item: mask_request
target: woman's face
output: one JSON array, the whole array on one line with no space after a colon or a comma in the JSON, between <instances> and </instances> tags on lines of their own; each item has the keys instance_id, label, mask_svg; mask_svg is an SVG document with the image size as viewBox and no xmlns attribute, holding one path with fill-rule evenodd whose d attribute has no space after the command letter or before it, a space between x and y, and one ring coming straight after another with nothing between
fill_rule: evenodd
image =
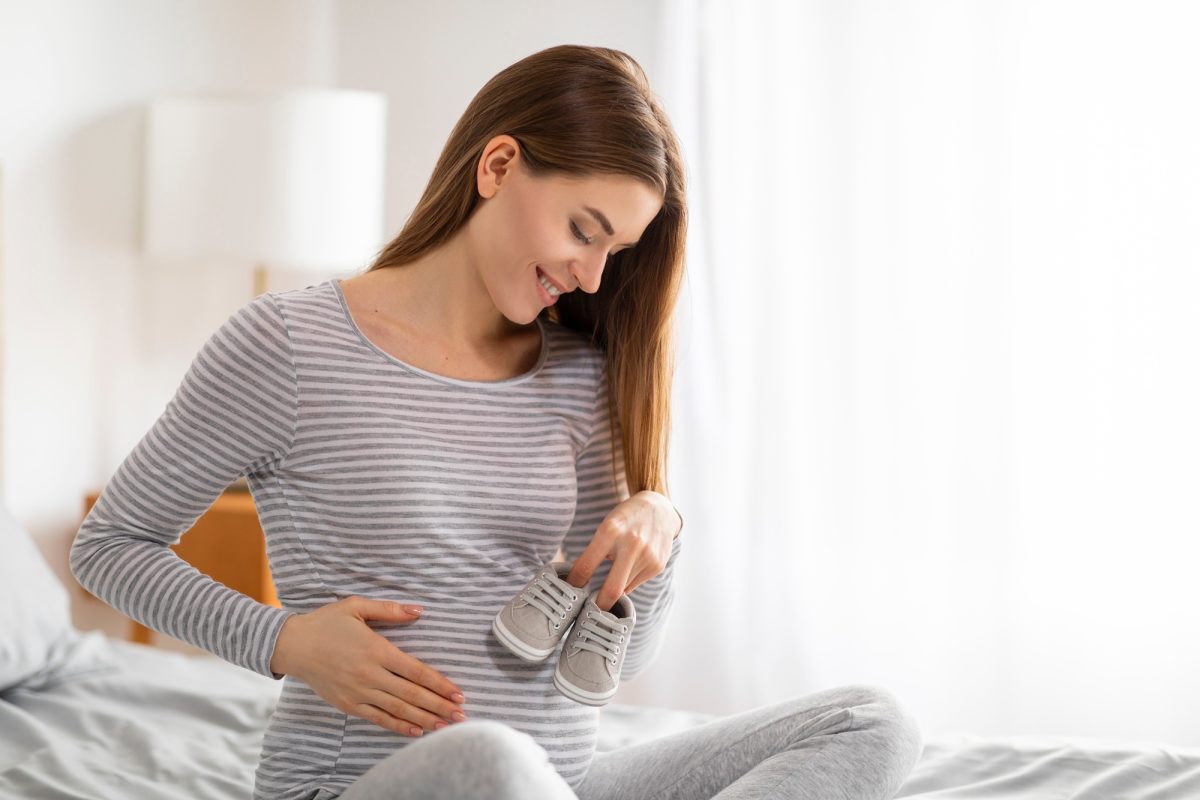
<instances>
[{"instance_id":1,"label":"woman's face","mask_svg":"<svg viewBox=\"0 0 1200 800\"><path fill-rule=\"evenodd\" d=\"M662 207L662 195L633 177L607 175L587 178L532 178L525 169L517 142L511 136L497 136L486 147L478 165L477 184L483 200L470 220L473 254L483 280L498 309L510 319L523 324L531 322L552 300L537 280L543 275L566 292L578 290L594 293L599 288L608 256L634 245Z\"/></svg>"}]
</instances>

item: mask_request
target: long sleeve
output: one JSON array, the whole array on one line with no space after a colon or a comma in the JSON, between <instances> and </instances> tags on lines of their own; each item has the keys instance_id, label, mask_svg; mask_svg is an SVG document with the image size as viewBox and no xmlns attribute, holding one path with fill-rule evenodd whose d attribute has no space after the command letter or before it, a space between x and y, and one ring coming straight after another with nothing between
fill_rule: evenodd
<instances>
[{"instance_id":1,"label":"long sleeve","mask_svg":"<svg viewBox=\"0 0 1200 800\"><path fill-rule=\"evenodd\" d=\"M616 459L618 484L614 487L612 444L609 421L607 372L601 360L592 435L583 448L576 463L577 495L575 516L563 543L566 559L572 560L581 554L591 541L599 525L612 509L629 497L624 467L623 449L619 437L616 441ZM661 648L675 593L673 578L683 536L673 540L670 556L663 571L628 593L636 609L636 621L622 666L622 679L631 679L653 662ZM600 589L610 572L613 562L606 558L590 578L586 590L590 593Z\"/></svg>"},{"instance_id":2,"label":"long sleeve","mask_svg":"<svg viewBox=\"0 0 1200 800\"><path fill-rule=\"evenodd\" d=\"M88 591L147 627L170 635L262 675L278 679L269 666L279 632L292 612L262 604L200 572L170 549L233 481L243 474L266 473L288 453L295 438L297 403L296 369L287 328L272 296L264 294L235 311L203 344L165 410L119 466L78 530L69 557L70 570Z\"/></svg>"}]
</instances>

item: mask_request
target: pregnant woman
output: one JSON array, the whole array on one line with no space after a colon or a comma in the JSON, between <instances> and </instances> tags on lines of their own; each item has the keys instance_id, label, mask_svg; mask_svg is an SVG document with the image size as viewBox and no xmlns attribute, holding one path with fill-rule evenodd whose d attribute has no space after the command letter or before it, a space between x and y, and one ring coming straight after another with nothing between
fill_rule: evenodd
<instances>
[{"instance_id":1,"label":"pregnant woman","mask_svg":"<svg viewBox=\"0 0 1200 800\"><path fill-rule=\"evenodd\" d=\"M891 798L918 759L922 739L913 719L884 688L857 685L801 696L613 752L595 753L598 710L555 689L553 658L535 664L513 654L491 631L495 617L562 548L573 566L565 580L605 611L630 600L637 615L624 646L621 678L634 676L654 659L672 606L682 520L664 493L673 361L673 310L682 279L687 222L684 166L677 140L639 65L620 50L566 45L545 49L502 70L479 91L455 127L410 218L364 274L262 295L235 311L204 344L159 419L121 464L77 532L70 568L86 588L133 619L284 684L264 737L254 788L255 800L509 799ZM231 482L244 474L253 492L282 609L264 605L198 572L169 549Z\"/></svg>"}]
</instances>

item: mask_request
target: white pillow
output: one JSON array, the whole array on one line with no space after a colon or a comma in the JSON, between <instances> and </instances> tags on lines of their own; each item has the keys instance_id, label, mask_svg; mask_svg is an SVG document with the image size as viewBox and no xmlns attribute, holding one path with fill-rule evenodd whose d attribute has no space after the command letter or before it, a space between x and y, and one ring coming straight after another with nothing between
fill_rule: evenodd
<instances>
[{"instance_id":1,"label":"white pillow","mask_svg":"<svg viewBox=\"0 0 1200 800\"><path fill-rule=\"evenodd\" d=\"M80 635L71 621L69 593L42 556L34 541L0 500L0 692L29 680L41 678L47 670L53 670Z\"/></svg>"}]
</instances>

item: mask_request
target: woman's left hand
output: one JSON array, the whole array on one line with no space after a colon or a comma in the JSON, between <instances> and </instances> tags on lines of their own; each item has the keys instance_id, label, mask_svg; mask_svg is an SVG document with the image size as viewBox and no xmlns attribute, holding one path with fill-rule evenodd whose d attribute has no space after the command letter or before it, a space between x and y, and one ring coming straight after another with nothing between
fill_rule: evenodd
<instances>
[{"instance_id":1,"label":"woman's left hand","mask_svg":"<svg viewBox=\"0 0 1200 800\"><path fill-rule=\"evenodd\" d=\"M609 611L622 594L626 594L663 571L671 553L673 540L680 530L683 522L666 495L645 489L617 505L602 521L588 546L574 561L572 569L566 579L571 585L582 588L606 558L612 558L613 565L596 601L597 606L604 611Z\"/></svg>"}]
</instances>

